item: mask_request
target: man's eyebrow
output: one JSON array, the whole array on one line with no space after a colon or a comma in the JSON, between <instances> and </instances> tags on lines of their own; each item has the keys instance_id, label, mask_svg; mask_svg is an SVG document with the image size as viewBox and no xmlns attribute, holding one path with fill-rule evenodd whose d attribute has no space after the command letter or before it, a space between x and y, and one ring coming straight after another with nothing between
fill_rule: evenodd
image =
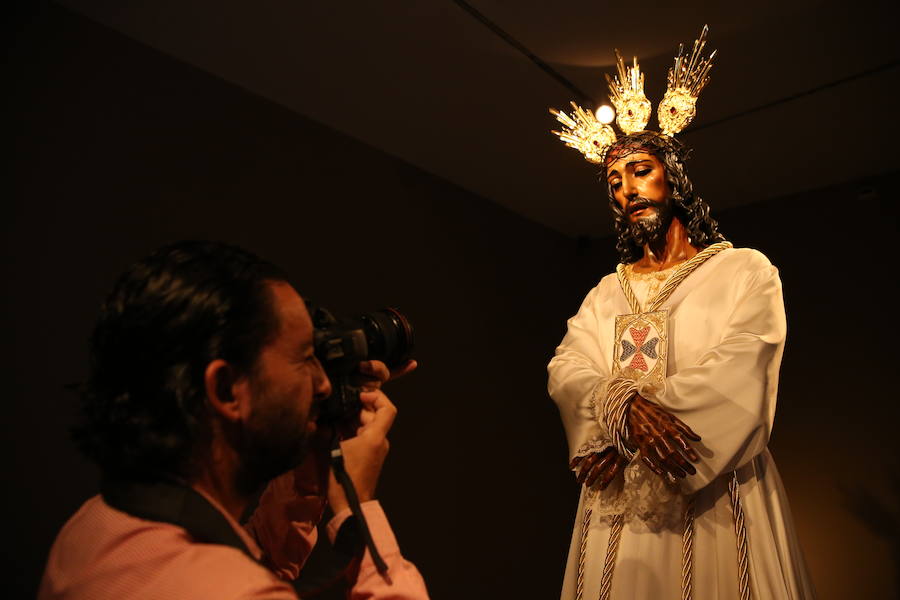
<instances>
[{"instance_id":1,"label":"man's eyebrow","mask_svg":"<svg viewBox=\"0 0 900 600\"><path fill-rule=\"evenodd\" d=\"M626 164L626 168L634 165L652 161L649 159L639 159L637 160L630 161ZM607 179L614 175L620 175L618 171L614 169L607 174Z\"/></svg>"}]
</instances>

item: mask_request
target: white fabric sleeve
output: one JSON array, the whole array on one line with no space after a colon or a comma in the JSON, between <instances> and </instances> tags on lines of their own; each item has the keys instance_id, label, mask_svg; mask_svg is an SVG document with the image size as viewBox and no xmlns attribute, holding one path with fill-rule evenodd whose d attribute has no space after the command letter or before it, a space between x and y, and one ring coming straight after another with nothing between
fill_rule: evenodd
<instances>
[{"instance_id":1,"label":"white fabric sleeve","mask_svg":"<svg viewBox=\"0 0 900 600\"><path fill-rule=\"evenodd\" d=\"M594 402L603 400L610 370L602 365L602 352L600 346L598 320L596 312L600 285L589 292L577 314L568 321L568 330L548 366L548 392L558 406L567 437L570 461L575 457L601 451L612 444L606 429L595 416Z\"/></svg>"},{"instance_id":2,"label":"white fabric sleeve","mask_svg":"<svg viewBox=\"0 0 900 600\"><path fill-rule=\"evenodd\" d=\"M704 487L721 474L737 469L762 452L768 442L774 419L779 371L786 333L786 324L781 285L776 268L770 265L747 275L740 284L742 288L724 331L721 342L703 354L695 365L682 369L666 379L665 390L661 396L652 399L689 425L703 440L695 445L702 460L695 465L698 473L683 480L682 491L691 493Z\"/></svg>"}]
</instances>

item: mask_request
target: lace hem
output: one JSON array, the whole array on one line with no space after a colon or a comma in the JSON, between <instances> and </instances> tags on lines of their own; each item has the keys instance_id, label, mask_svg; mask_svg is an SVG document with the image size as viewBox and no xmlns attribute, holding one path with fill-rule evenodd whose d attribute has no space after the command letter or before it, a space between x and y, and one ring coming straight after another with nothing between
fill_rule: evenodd
<instances>
[{"instance_id":1,"label":"lace hem","mask_svg":"<svg viewBox=\"0 0 900 600\"><path fill-rule=\"evenodd\" d=\"M587 490L586 506L593 506L593 517L610 525L615 515L624 515L625 522L633 531L659 531L665 529L680 531L683 525L683 514L687 499L674 482L661 478L648 469L638 457L637 458L626 467L623 477L618 477L604 490L599 490L596 486Z\"/></svg>"},{"instance_id":2,"label":"lace hem","mask_svg":"<svg viewBox=\"0 0 900 600\"><path fill-rule=\"evenodd\" d=\"M663 270L658 271L640 272L635 271L633 263L624 265L625 271L629 279L640 280L649 280L658 279L665 280L679 267L687 260L682 260Z\"/></svg>"}]
</instances>

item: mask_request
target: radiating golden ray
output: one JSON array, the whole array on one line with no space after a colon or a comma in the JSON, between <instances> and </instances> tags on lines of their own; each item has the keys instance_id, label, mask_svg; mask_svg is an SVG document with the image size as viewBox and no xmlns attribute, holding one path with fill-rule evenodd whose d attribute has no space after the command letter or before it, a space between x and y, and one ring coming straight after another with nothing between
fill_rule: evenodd
<instances>
[{"instance_id":1,"label":"radiating golden ray","mask_svg":"<svg viewBox=\"0 0 900 600\"><path fill-rule=\"evenodd\" d=\"M709 75L716 54L715 50L706 58L702 54L707 42L708 26L704 26L699 38L695 40L690 56L685 54L683 44L679 44L679 49L673 67L669 69L667 91L658 108L657 115L661 131L665 134L671 136L683 130L692 121L696 114L696 104L699 94L709 81Z\"/></svg>"},{"instance_id":2,"label":"radiating golden ray","mask_svg":"<svg viewBox=\"0 0 900 600\"><path fill-rule=\"evenodd\" d=\"M602 163L608 148L616 139L615 131L608 125L599 122L593 113L572 102L573 113L568 114L551 107L550 111L565 128L563 131L551 131L556 135L568 146L581 152L587 160L593 163Z\"/></svg>"},{"instance_id":3,"label":"radiating golden ray","mask_svg":"<svg viewBox=\"0 0 900 600\"><path fill-rule=\"evenodd\" d=\"M651 105L644 93L644 76L641 72L636 56L633 60L633 65L626 68L618 49L615 49L618 75L614 78L606 75L610 91L609 98L615 108L617 114L616 123L623 132L627 134L635 133L644 130L649 120L651 112Z\"/></svg>"}]
</instances>

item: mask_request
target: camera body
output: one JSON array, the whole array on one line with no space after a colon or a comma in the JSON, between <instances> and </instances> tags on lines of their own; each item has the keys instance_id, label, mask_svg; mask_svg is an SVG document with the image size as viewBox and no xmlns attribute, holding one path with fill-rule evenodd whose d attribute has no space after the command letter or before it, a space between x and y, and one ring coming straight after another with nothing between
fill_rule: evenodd
<instances>
[{"instance_id":1,"label":"camera body","mask_svg":"<svg viewBox=\"0 0 900 600\"><path fill-rule=\"evenodd\" d=\"M410 358L414 345L413 329L406 317L394 308L387 308L353 317L339 319L322 307L308 305L313 322L315 355L321 363L332 384L333 394L323 402L319 412L318 424L331 424L352 422L360 413L359 387L352 384L352 376L357 373L359 363L368 360L380 360L390 368L401 366Z\"/></svg>"}]
</instances>

